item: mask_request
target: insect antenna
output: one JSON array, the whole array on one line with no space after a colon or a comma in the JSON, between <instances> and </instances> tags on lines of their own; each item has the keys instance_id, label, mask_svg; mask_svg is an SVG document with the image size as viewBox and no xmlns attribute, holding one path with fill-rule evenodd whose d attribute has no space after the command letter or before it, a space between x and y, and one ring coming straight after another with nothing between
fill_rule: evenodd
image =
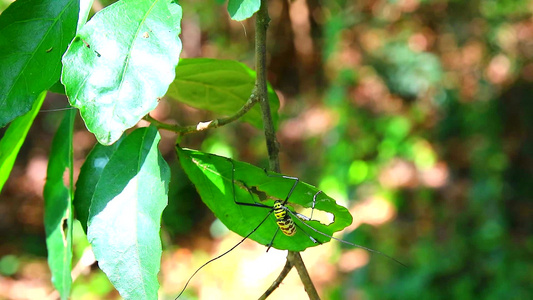
<instances>
[{"instance_id":1,"label":"insect antenna","mask_svg":"<svg viewBox=\"0 0 533 300\"><path fill-rule=\"evenodd\" d=\"M382 255L407 268L407 266L396 259L386 254L379 251L368 248L363 246L348 242L338 238L336 238L332 236L322 232L316 229L308 224L304 222L300 223L306 226L315 232L322 235L340 242L348 245L366 250L370 252ZM297 217L295 213L290 210L287 210L290 214L296 217Z\"/></svg>"},{"instance_id":2,"label":"insect antenna","mask_svg":"<svg viewBox=\"0 0 533 300\"><path fill-rule=\"evenodd\" d=\"M303 232L313 243L321 245L323 243L313 237L309 234L301 227L295 222L295 226L301 230L301 232ZM290 211L289 209L288 211Z\"/></svg>"},{"instance_id":3,"label":"insect antenna","mask_svg":"<svg viewBox=\"0 0 533 300\"><path fill-rule=\"evenodd\" d=\"M201 266L192 274L179 294L175 299L177 299L180 297L187 287L189 283L196 274L204 267L210 263L224 256L233 250L238 246L241 244L259 228L267 219L270 215L271 214L267 214L265 218L248 234L241 240L231 248L220 255L208 261Z\"/></svg>"}]
</instances>

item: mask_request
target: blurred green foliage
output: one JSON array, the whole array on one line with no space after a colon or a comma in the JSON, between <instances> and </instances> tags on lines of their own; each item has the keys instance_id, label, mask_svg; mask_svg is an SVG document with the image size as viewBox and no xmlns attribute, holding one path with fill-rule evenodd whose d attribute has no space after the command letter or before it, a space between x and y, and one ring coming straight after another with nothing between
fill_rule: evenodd
<instances>
[{"instance_id":1,"label":"blurred green foliage","mask_svg":"<svg viewBox=\"0 0 533 300\"><path fill-rule=\"evenodd\" d=\"M355 272L346 277L342 288L333 292L330 298L353 299L356 289L358 297L372 299L524 299L532 296L533 277L528 270L532 267L531 204L532 164L531 153L532 140L525 133L531 131L532 104L527 99L532 87L531 79L532 55L525 52L533 27L531 21L531 4L526 1L424 1L406 9L404 1L359 1L327 1L339 11L354 11L353 22L341 21L333 16L325 25L332 44L327 41L329 52L325 64L338 63L338 73L331 78L331 86L324 89L326 109L334 109L338 114L338 122L325 135L326 143L322 153L317 153L316 144L308 143L307 148L314 156L323 157L322 179L327 182L334 177L336 188L349 199L360 201L357 196L368 194L368 185L386 194L399 211L395 220L379 229L383 234L376 234L376 228L359 227L357 235L368 235L367 245L392 252L411 266L406 270L397 270L374 260L361 272ZM350 42L357 45L349 48L355 54L363 57L350 68L334 61L334 54ZM446 181L439 184L424 182L433 178L426 171L443 167L447 175ZM416 177L403 183L388 182L383 176L396 167L398 176ZM373 95L361 88L371 76L378 94ZM493 37L494 33L504 29L513 36ZM526 29L531 33L520 38L517 31ZM397 163L399 159L412 168L402 169ZM378 44L371 52L364 41ZM502 80L490 72L503 72ZM520 179L510 175L517 172L525 176ZM385 11L397 16L393 18L384 16ZM364 39L370 33L376 40ZM462 60L455 65L451 58ZM519 212L527 207L530 213ZM507 43L514 38L512 47ZM343 40L339 36L354 38Z\"/></svg>"},{"instance_id":2,"label":"blurred green foliage","mask_svg":"<svg viewBox=\"0 0 533 300\"><path fill-rule=\"evenodd\" d=\"M533 225L531 221L533 186L533 101L533 37L532 6L529 0L480 0L476 1L434 0L351 0L293 1L270 0L269 79L282 97L278 138L281 145L282 170L320 188L350 208L380 198L392 208L393 214L379 223L371 223L363 211L355 209L354 218L363 224L344 236L346 240L384 252L409 265L403 268L386 259L375 257L362 268L347 273L337 261L337 278L323 288L323 299L530 299L533 294ZM253 67L253 19L239 23L229 21L226 10L214 1L183 1L183 55L235 59ZM209 234L207 229L214 219L204 209L180 167L173 165L169 205L163 214L165 247L188 247ZM216 152L266 167L266 150L261 132L243 124L233 125L186 138L182 145L212 152ZM108 284L99 285L98 280L107 281L100 271L76 281L72 297L91 290L103 295L111 289ZM194 116L206 121L208 115L178 112L173 106L172 117L191 125ZM0 271L6 277L15 266L15 260L3 254L0 263ZM29 246L20 246L24 251L42 254L42 244L26 242ZM308 9L300 19L295 7L298 3Z\"/></svg>"}]
</instances>

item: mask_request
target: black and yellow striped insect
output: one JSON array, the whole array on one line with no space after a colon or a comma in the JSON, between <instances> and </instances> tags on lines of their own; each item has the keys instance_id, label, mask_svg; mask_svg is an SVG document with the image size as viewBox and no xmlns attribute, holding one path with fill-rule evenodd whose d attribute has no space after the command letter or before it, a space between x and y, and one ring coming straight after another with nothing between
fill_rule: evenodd
<instances>
[{"instance_id":1,"label":"black and yellow striped insect","mask_svg":"<svg viewBox=\"0 0 533 300\"><path fill-rule=\"evenodd\" d=\"M280 200L276 200L274 204L273 211L276 218L276 222L283 233L288 236L292 236L295 234L296 230L296 226L294 222L290 216L286 211L282 205Z\"/></svg>"},{"instance_id":2,"label":"black and yellow striped insect","mask_svg":"<svg viewBox=\"0 0 533 300\"><path fill-rule=\"evenodd\" d=\"M311 208L311 216L307 217L291 210L286 206L290 198L299 182L299 178L278 174L268 174L266 170L263 170L268 177L274 177L292 180L294 181L284 200L278 199L275 198L272 206L267 205L255 202L250 203L237 201L235 197L235 164L232 159L227 159L231 166L232 173L231 178L234 203L238 205L265 208L270 209L270 212L268 212L267 217L272 214L274 215L276 223L278 227L275 232L270 242L267 246L267 252L273 244L280 230L285 236L293 237L297 231L297 227L315 244L321 244L322 242L316 239L309 234L300 226L294 221L293 216L303 221L308 221L312 220L312 216L315 208L317 195L323 192L319 191L313 196L313 200ZM240 185L244 186L249 193L252 200L254 199L253 194L256 193L259 199L263 195L257 192L257 188L254 189L246 187L245 183L240 182ZM255 227L254 230L257 230L262 224Z\"/></svg>"}]
</instances>

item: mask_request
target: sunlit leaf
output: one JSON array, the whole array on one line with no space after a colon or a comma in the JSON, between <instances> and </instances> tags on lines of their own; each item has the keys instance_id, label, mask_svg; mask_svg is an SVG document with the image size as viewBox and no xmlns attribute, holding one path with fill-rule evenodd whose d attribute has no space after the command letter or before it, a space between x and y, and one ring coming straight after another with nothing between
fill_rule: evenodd
<instances>
[{"instance_id":1,"label":"sunlit leaf","mask_svg":"<svg viewBox=\"0 0 533 300\"><path fill-rule=\"evenodd\" d=\"M145 115L157 106L159 100L166 92L175 75L175 70L181 49L181 42L178 36L180 32L181 6L169 0L123 0L107 7L95 15L77 34L63 58L64 69L61 79L72 106L79 108L88 130L93 132L100 143L108 145L116 141L125 130L133 126Z\"/></svg>"},{"instance_id":2,"label":"sunlit leaf","mask_svg":"<svg viewBox=\"0 0 533 300\"><path fill-rule=\"evenodd\" d=\"M207 58L196 58L192 59L182 59L176 69L176 78L169 88L167 96L190 106L211 111L219 115L233 115L243 106L250 97L255 84L255 72L242 63L232 60L223 60ZM247 122L258 128L262 128L262 119L259 105L257 105L241 118ZM274 91L269 84L268 95L274 124L277 124L279 103L279 99Z\"/></svg>"},{"instance_id":3,"label":"sunlit leaf","mask_svg":"<svg viewBox=\"0 0 533 300\"><path fill-rule=\"evenodd\" d=\"M77 30L78 30L86 23L92 7L94 0L80 0L80 8L78 21L77 26Z\"/></svg>"},{"instance_id":4,"label":"sunlit leaf","mask_svg":"<svg viewBox=\"0 0 533 300\"><path fill-rule=\"evenodd\" d=\"M157 277L160 267L162 249L159 235L161 215L168 201L168 186L170 170L157 148L160 137L155 127L137 129L124 139L109 160L103 170L94 192L89 211L88 227L87 234L100 268L104 271L110 280L123 297L127 299L157 299L159 285Z\"/></svg>"},{"instance_id":5,"label":"sunlit leaf","mask_svg":"<svg viewBox=\"0 0 533 300\"><path fill-rule=\"evenodd\" d=\"M75 34L79 8L79 1L69 0L18 0L10 5L0 16L0 85L0 127L4 126L11 121L29 111L40 93L58 81L61 70L61 57Z\"/></svg>"},{"instance_id":6,"label":"sunlit leaf","mask_svg":"<svg viewBox=\"0 0 533 300\"><path fill-rule=\"evenodd\" d=\"M62 299L68 299L70 293L72 281L71 276L72 254L72 221L73 217L72 208L73 185L72 181L73 163L73 147L72 149L74 119L76 114L76 110L70 110L65 113L65 117L57 131L53 141L47 173L47 178L44 190L45 209L44 214L44 221L48 254L48 262L52 275L52 281L55 287L59 292ZM64 173L67 172L70 183L66 187L64 181Z\"/></svg>"},{"instance_id":7,"label":"sunlit leaf","mask_svg":"<svg viewBox=\"0 0 533 300\"><path fill-rule=\"evenodd\" d=\"M80 3L80 9L78 21L77 25L78 31L86 22L89 14L93 3L93 0L81 0ZM61 82L59 77L56 82L50 87L48 89L49 91L60 94L65 95L65 88Z\"/></svg>"},{"instance_id":8,"label":"sunlit leaf","mask_svg":"<svg viewBox=\"0 0 533 300\"><path fill-rule=\"evenodd\" d=\"M87 232L87 224L91 202L95 189L103 170L109 161L110 158L117 149L123 139L121 138L111 146L105 146L97 143L87 157L80 170L80 174L76 183L76 189L73 203L76 213L76 217L80 222L85 232Z\"/></svg>"},{"instance_id":9,"label":"sunlit leaf","mask_svg":"<svg viewBox=\"0 0 533 300\"><path fill-rule=\"evenodd\" d=\"M233 180L236 185L232 186L232 175L233 171L230 159L223 157L192 150L178 148L180 163L191 180L195 185L203 201L228 228L242 236L246 236L253 231L271 210L266 208L237 205L234 200L233 191L235 189L235 199L240 202L261 203L269 206L273 206L273 199L285 199L295 181L291 179L270 176L262 169L246 163L234 161L235 170ZM334 216L334 221L330 224L325 224L315 220L304 222L321 232L331 235L351 224L352 218L347 209L336 204L335 200L321 192L317 196L315 206L315 212L319 211L328 213ZM273 243L273 248L301 251L309 247L318 245L311 240L308 234L323 243L330 239L313 231L303 224L301 219L292 218L299 227L294 236L287 236L279 232ZM303 182L299 182L289 200L289 206L308 208L313 206L313 196L319 192L316 188ZM267 246L271 242L278 227L272 213L270 219L264 223L249 238Z\"/></svg>"}]
</instances>

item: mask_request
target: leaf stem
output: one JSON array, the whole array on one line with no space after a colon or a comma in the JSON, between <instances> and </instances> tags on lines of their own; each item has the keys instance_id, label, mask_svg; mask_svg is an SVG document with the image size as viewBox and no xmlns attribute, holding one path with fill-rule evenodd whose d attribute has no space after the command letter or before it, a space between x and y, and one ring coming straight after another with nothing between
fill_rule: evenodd
<instances>
[{"instance_id":1,"label":"leaf stem","mask_svg":"<svg viewBox=\"0 0 533 300\"><path fill-rule=\"evenodd\" d=\"M261 6L259 10L256 14L256 30L255 43L256 71L257 76L256 79L255 93L259 101L261 108L264 127L264 131L269 158L269 166L270 170L280 173L279 154L279 145L277 141L274 128L268 99L266 71L266 54L267 30L270 19L268 12L268 5L267 0L261 0ZM308 273L299 252L289 251L285 267L277 278L263 296L268 296L278 287L290 269L286 270L288 265L295 266L306 291L310 299L320 299Z\"/></svg>"},{"instance_id":2,"label":"leaf stem","mask_svg":"<svg viewBox=\"0 0 533 300\"><path fill-rule=\"evenodd\" d=\"M183 126L164 123L157 120L152 117L148 114L143 119L149 122L158 128L178 133L182 135L199 132L202 131L223 126L233 122L239 119L253 107L259 100L255 95L255 88L247 102L241 107L241 109L231 116L198 123L197 125Z\"/></svg>"}]
</instances>

